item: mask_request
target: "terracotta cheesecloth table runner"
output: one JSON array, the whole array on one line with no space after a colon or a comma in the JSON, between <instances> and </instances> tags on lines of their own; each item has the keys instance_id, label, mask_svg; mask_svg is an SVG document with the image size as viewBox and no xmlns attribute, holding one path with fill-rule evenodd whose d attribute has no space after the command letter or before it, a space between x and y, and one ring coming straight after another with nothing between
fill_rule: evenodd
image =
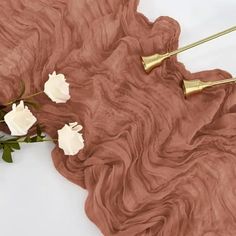
<instances>
[{"instance_id":1,"label":"terracotta cheesecloth table runner","mask_svg":"<svg viewBox=\"0 0 236 236\"><path fill-rule=\"evenodd\" d=\"M177 48L180 28L176 21L168 17L160 17L153 23L149 22L146 17L137 12L138 0L0 0L0 68L1 102L9 101L16 96L20 78L26 83L26 93L31 94L42 90L49 73L56 71L65 75L69 83L72 97L68 103L58 105L53 103L43 94L36 98L43 105L41 110L35 113L40 122L44 124L46 132L56 139L56 131L67 122L78 121L83 127L85 146L76 156L64 156L62 151L56 146L52 153L53 160L58 171L71 181L87 189L89 194L85 206L87 215L100 229L105 236L221 236L236 235L236 92L233 84L206 90L198 95L186 100L180 86L182 80L200 79L205 80L216 80L231 77L228 73L218 70L208 71L192 74L174 57L166 61L148 75L144 72L139 55L148 55L155 52L164 53Z\"/></svg>"}]
</instances>

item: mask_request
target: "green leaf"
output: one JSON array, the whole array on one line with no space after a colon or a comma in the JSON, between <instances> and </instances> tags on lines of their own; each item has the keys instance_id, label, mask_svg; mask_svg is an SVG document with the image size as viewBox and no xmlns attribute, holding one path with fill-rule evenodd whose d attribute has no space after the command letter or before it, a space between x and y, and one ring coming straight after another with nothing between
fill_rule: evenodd
<instances>
[{"instance_id":1,"label":"green leaf","mask_svg":"<svg viewBox=\"0 0 236 236\"><path fill-rule=\"evenodd\" d=\"M29 143L31 140L32 139L28 136L26 136L24 140L24 142Z\"/></svg>"},{"instance_id":2,"label":"green leaf","mask_svg":"<svg viewBox=\"0 0 236 236\"><path fill-rule=\"evenodd\" d=\"M32 138L31 136L31 142L37 142L37 136L33 136Z\"/></svg>"},{"instance_id":3,"label":"green leaf","mask_svg":"<svg viewBox=\"0 0 236 236\"><path fill-rule=\"evenodd\" d=\"M13 162L11 153L12 151L12 149L7 145L9 144L4 144L3 152L2 157L3 160L8 163L12 163Z\"/></svg>"},{"instance_id":4,"label":"green leaf","mask_svg":"<svg viewBox=\"0 0 236 236\"><path fill-rule=\"evenodd\" d=\"M17 143L9 143L10 147L16 150L20 150L20 146L19 143L15 142Z\"/></svg>"},{"instance_id":5,"label":"green leaf","mask_svg":"<svg viewBox=\"0 0 236 236\"><path fill-rule=\"evenodd\" d=\"M0 120L3 120L5 115L6 115L7 112L3 110L0 110Z\"/></svg>"},{"instance_id":6,"label":"green leaf","mask_svg":"<svg viewBox=\"0 0 236 236\"><path fill-rule=\"evenodd\" d=\"M43 140L44 139L40 136L37 136L36 141L38 142L42 142Z\"/></svg>"}]
</instances>

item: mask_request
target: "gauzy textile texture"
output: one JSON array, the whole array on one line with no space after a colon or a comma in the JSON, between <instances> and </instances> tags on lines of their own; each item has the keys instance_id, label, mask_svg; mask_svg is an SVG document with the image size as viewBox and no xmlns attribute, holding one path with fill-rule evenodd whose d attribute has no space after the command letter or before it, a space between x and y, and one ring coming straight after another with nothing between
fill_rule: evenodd
<instances>
[{"instance_id":1,"label":"gauzy textile texture","mask_svg":"<svg viewBox=\"0 0 236 236\"><path fill-rule=\"evenodd\" d=\"M191 73L174 57L166 61L147 76L141 64L140 55L149 55L155 52L164 53L177 48L180 28L176 21L168 17L160 17L153 23L137 11L138 0L0 0L0 75L1 93L0 100L3 104L16 96L21 79L26 83L26 94L30 94L43 90L44 83L48 78L48 74L54 71L64 74L70 84L71 100L65 104L54 104L44 93L36 98L42 105L41 110L33 112L45 127L45 132L57 139L57 132L65 123L77 121L83 126L83 135L86 147L74 156L67 156L56 146L52 152L52 156L56 169L69 180L88 190L88 196L85 207L87 215L99 228L104 236L236 236L236 93L234 85L225 85L208 89L197 95L185 100L181 87L181 80L201 79L206 81L230 78L230 74L220 70Z\"/></svg>"}]
</instances>

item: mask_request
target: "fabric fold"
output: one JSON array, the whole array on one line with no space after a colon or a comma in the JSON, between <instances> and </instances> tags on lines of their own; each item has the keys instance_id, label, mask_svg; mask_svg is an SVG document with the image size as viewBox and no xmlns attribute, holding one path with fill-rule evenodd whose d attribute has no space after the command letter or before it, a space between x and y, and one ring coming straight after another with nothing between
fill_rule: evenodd
<instances>
[{"instance_id":1,"label":"fabric fold","mask_svg":"<svg viewBox=\"0 0 236 236\"><path fill-rule=\"evenodd\" d=\"M161 16L152 23L142 14L137 12L138 0L2 0L0 4L1 13L0 18L0 84L2 88L0 99L1 104L16 97L20 80L25 81L27 94L41 91L49 73L56 72L65 74L71 90L71 100L65 104L54 104L43 94L36 98L42 105L41 110L34 112L41 124L45 126L45 132L56 139L56 131L66 123L77 121L83 126L83 135L86 147L75 156L64 156L62 151L56 146L52 153L52 157L57 170L69 180L88 190L88 196L85 207L87 215L100 229L104 236L201 236L235 235L236 200L235 183L236 151L235 108L236 94L234 85L221 86L206 90L201 93L186 100L181 89L182 80L202 79L206 81L229 78L230 74L220 70L216 70L192 73L175 57L168 59L160 66L147 75L142 68L140 55L148 55L157 52L162 53L177 49L180 30L178 22L168 16Z\"/></svg>"}]
</instances>

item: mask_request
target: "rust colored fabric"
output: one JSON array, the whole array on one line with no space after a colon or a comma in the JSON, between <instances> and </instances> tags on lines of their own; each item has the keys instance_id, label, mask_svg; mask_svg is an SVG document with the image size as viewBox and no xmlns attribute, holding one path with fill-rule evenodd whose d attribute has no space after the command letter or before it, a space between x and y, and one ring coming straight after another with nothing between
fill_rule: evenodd
<instances>
[{"instance_id":1,"label":"rust colored fabric","mask_svg":"<svg viewBox=\"0 0 236 236\"><path fill-rule=\"evenodd\" d=\"M44 94L36 98L42 105L41 111L34 111L40 122L44 124L47 133L56 138L56 131L67 122L78 121L82 126L86 147L75 156L64 156L62 151L56 146L51 155L57 170L69 180L88 190L89 194L85 206L87 215L100 229L104 236L236 236L236 97L235 86L228 85L206 90L200 94L186 100L181 89L181 80L188 79L216 80L230 77L229 73L219 70L191 73L174 56L147 75L141 66L140 55L147 55L157 52L163 53L177 48L180 28L176 21L168 17L160 17L153 23L149 22L146 17L137 12L138 0L0 0L0 66L1 102L9 101L16 96L20 78L25 81L27 94L41 91L49 73L55 71L64 73L70 85L72 98L67 104L55 105Z\"/></svg>"}]
</instances>

